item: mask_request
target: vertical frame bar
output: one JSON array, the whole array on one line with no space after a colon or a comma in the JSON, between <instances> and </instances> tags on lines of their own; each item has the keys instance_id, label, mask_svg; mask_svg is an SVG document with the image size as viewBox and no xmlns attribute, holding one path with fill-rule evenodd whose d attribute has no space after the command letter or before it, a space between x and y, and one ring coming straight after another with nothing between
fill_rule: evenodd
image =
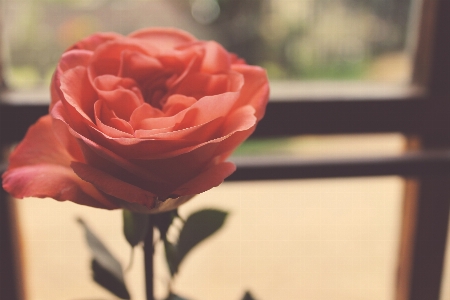
<instances>
[{"instance_id":1,"label":"vertical frame bar","mask_svg":"<svg viewBox=\"0 0 450 300\"><path fill-rule=\"evenodd\" d=\"M0 294L2 299L15 300L20 300L24 299L23 279L21 269L21 259L18 233L16 219L16 214L14 204L12 200L8 199L8 195L0 186Z\"/></svg>"},{"instance_id":2,"label":"vertical frame bar","mask_svg":"<svg viewBox=\"0 0 450 300\"><path fill-rule=\"evenodd\" d=\"M20 249L19 244L20 240L18 234L16 218L16 213L14 203L0 185L0 299L21 300L25 298L24 293ZM0 126L0 164L4 158L3 155L6 147L4 137L3 130ZM3 76L2 62L0 59L0 92L5 91L6 85ZM2 13L0 14L0 32L2 32L3 24ZM0 37L0 52L2 48L2 40ZM3 4L0 0L0 12ZM0 175L4 170L0 169Z\"/></svg>"},{"instance_id":3,"label":"vertical frame bar","mask_svg":"<svg viewBox=\"0 0 450 300\"><path fill-rule=\"evenodd\" d=\"M450 178L441 174L431 176L418 178L416 182L409 181L407 185L402 226L402 236L400 250L398 281L396 295L397 300L439 300L443 268L450 206ZM413 84L418 84L425 87L427 91L425 106L425 120L420 137L422 149L437 149L450 147L450 60L448 56L450 49L450 1L444 0L423 0L423 6L413 80Z\"/></svg>"}]
</instances>

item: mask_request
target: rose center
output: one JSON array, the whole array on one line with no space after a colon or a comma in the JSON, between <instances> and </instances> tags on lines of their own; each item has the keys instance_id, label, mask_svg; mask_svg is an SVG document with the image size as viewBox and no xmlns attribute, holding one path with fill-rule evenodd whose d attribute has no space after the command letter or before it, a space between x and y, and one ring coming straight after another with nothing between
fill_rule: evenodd
<instances>
[{"instance_id":1,"label":"rose center","mask_svg":"<svg viewBox=\"0 0 450 300\"><path fill-rule=\"evenodd\" d=\"M143 97L144 101L152 106L161 110L166 102L169 95L169 90L166 84L167 80L169 79L170 75L165 74L156 78L152 78L148 79L141 84L140 85L141 92Z\"/></svg>"}]
</instances>

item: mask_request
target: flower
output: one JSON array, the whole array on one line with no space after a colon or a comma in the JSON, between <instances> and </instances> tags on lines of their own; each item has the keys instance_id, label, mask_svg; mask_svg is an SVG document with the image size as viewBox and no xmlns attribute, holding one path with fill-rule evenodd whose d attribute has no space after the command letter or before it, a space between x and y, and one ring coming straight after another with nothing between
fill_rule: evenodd
<instances>
[{"instance_id":1,"label":"flower","mask_svg":"<svg viewBox=\"0 0 450 300\"><path fill-rule=\"evenodd\" d=\"M96 33L78 42L63 53L52 79L50 112L30 127L24 139L11 155L9 167L3 176L3 187L16 198L30 197L49 197L62 201L68 200L80 204L107 209L126 208L136 211L155 212L173 209L193 196L218 185L235 170L234 164L225 160L254 130L258 122L263 116L268 99L269 87L267 76L262 68L249 65L214 41L200 41L184 31L165 28L150 28L137 31L125 36L114 33Z\"/></svg>"}]
</instances>

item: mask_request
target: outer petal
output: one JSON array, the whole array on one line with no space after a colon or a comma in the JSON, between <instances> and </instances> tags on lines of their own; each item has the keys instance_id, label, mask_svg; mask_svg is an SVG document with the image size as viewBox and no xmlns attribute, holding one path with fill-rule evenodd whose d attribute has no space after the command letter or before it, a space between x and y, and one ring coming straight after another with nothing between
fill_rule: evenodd
<instances>
[{"instance_id":1,"label":"outer petal","mask_svg":"<svg viewBox=\"0 0 450 300\"><path fill-rule=\"evenodd\" d=\"M70 162L73 158L58 141L52 130L52 118L48 115L45 116L40 118L35 124L31 126L22 142L18 145L10 156L9 161L9 169L12 169L25 166L41 164L50 164L70 167Z\"/></svg>"},{"instance_id":2,"label":"outer petal","mask_svg":"<svg viewBox=\"0 0 450 300\"><path fill-rule=\"evenodd\" d=\"M206 191L221 184L225 178L232 174L236 170L236 166L230 162L224 162L217 165L215 165L209 168L196 177L181 186L173 192L174 195L179 196L198 194Z\"/></svg>"},{"instance_id":3,"label":"outer petal","mask_svg":"<svg viewBox=\"0 0 450 300\"><path fill-rule=\"evenodd\" d=\"M115 209L120 207L117 204L108 200L102 195L90 184L82 180L69 168L56 165L43 164L41 165L34 165L12 169L4 173L3 178L3 188L16 198L34 197L43 198L49 197L60 201L64 201L68 200L78 204L107 209Z\"/></svg>"},{"instance_id":4,"label":"outer petal","mask_svg":"<svg viewBox=\"0 0 450 300\"><path fill-rule=\"evenodd\" d=\"M231 65L231 61L232 57L229 54L221 45L213 41L205 42L204 46L206 51L205 57L204 57L202 65L201 72L213 74L221 73L225 73L229 71Z\"/></svg>"},{"instance_id":5,"label":"outer petal","mask_svg":"<svg viewBox=\"0 0 450 300\"><path fill-rule=\"evenodd\" d=\"M128 35L132 38L140 39L151 42L153 45L162 51L165 51L196 41L195 37L187 33L187 32L176 29L170 28L153 28L149 29L138 30Z\"/></svg>"},{"instance_id":6,"label":"outer petal","mask_svg":"<svg viewBox=\"0 0 450 300\"><path fill-rule=\"evenodd\" d=\"M231 68L244 76L244 84L242 88L241 93L239 100L235 103L235 108L249 104L253 106L256 110L255 115L259 121L264 116L265 110L269 96L269 84L267 76L265 70L259 67L241 64L237 65L233 65Z\"/></svg>"},{"instance_id":7,"label":"outer petal","mask_svg":"<svg viewBox=\"0 0 450 300\"><path fill-rule=\"evenodd\" d=\"M78 66L87 66L92 56L92 52L87 50L70 50L72 51L65 52L62 56L58 65L57 69L54 74L52 80L50 89L51 93L51 103L49 109L50 112L53 107L57 101L60 101L63 96L60 96L60 89L59 91L61 85L60 78L63 73L68 70L74 68Z\"/></svg>"},{"instance_id":8,"label":"outer petal","mask_svg":"<svg viewBox=\"0 0 450 300\"><path fill-rule=\"evenodd\" d=\"M79 49L91 50L91 51L95 50L98 46L108 41L119 39L124 37L122 35L115 33L110 33L106 32L108 33L97 33L87 37L84 39L78 42L68 49L68 50Z\"/></svg>"},{"instance_id":9,"label":"outer petal","mask_svg":"<svg viewBox=\"0 0 450 300\"><path fill-rule=\"evenodd\" d=\"M73 122L83 123L84 122L93 123L94 118L94 105L98 98L97 94L91 85L88 76L86 67L79 66L66 71L60 78L61 85L60 89L63 94L64 100L61 99L65 104L72 107L72 109L68 110L71 118ZM86 120L81 120L83 118Z\"/></svg>"},{"instance_id":10,"label":"outer petal","mask_svg":"<svg viewBox=\"0 0 450 300\"><path fill-rule=\"evenodd\" d=\"M60 201L69 200L76 203L90 206L111 209L119 207L116 204L109 201L104 197L91 185L82 181L70 168L70 162L74 159L59 142L52 130L52 118L48 115L39 119L37 123L30 127L24 139L10 156L10 162L9 169L3 175L3 188L17 198L32 197L39 197L41 198L50 197Z\"/></svg>"},{"instance_id":11,"label":"outer petal","mask_svg":"<svg viewBox=\"0 0 450 300\"><path fill-rule=\"evenodd\" d=\"M85 164L77 162L72 162L71 167L80 178L92 184L98 189L109 195L128 202L143 205L150 209L156 205L157 196L150 192L116 178L102 171Z\"/></svg>"},{"instance_id":12,"label":"outer petal","mask_svg":"<svg viewBox=\"0 0 450 300\"><path fill-rule=\"evenodd\" d=\"M125 182L131 183L143 189L151 191L163 191L170 190L173 184L165 181L159 176L152 175L140 165L134 164L104 147L77 132L66 123L66 119L65 112L62 105L56 105L52 111L54 127L59 136L65 137L68 134L76 140L85 158L85 162L91 166Z\"/></svg>"}]
</instances>

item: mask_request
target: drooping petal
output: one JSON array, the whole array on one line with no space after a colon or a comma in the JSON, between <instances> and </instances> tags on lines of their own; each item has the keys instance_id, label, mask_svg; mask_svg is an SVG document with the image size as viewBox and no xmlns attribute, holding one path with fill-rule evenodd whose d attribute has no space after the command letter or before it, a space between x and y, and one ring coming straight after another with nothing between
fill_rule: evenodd
<instances>
[{"instance_id":1,"label":"drooping petal","mask_svg":"<svg viewBox=\"0 0 450 300\"><path fill-rule=\"evenodd\" d=\"M9 169L25 166L39 164L51 164L69 167L70 161L74 159L66 150L53 133L52 126L52 119L50 115L43 116L34 124L29 128L25 137L19 145L15 149L9 158Z\"/></svg>"},{"instance_id":2,"label":"drooping petal","mask_svg":"<svg viewBox=\"0 0 450 300\"><path fill-rule=\"evenodd\" d=\"M48 115L39 119L37 123L30 127L24 139L16 148L10 156L10 163L8 169L3 175L3 187L16 198L33 197L39 197L41 198L50 197L60 201L69 200L73 202L85 205L110 209L117 208L117 205L107 200L91 185L83 181L70 169L70 162L76 159L67 151L54 134L52 124L52 118ZM81 153L74 149L72 153Z\"/></svg>"},{"instance_id":3,"label":"drooping petal","mask_svg":"<svg viewBox=\"0 0 450 300\"><path fill-rule=\"evenodd\" d=\"M21 199L27 197L47 198L48 197L60 201L70 201L78 204L107 209L115 209L120 208L116 203L108 200L90 184L82 180L74 173L72 169L58 165L46 164L38 164L11 169L4 173L3 178L3 188L15 197Z\"/></svg>"}]
</instances>

